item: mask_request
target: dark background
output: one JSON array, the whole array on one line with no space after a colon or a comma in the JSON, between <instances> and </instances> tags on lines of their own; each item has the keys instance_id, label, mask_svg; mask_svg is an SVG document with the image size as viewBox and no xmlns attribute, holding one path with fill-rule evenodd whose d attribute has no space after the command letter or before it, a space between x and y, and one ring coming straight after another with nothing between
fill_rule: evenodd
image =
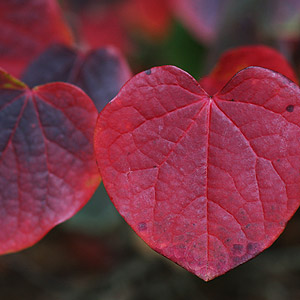
<instances>
[{"instance_id":1,"label":"dark background","mask_svg":"<svg viewBox=\"0 0 300 300\"><path fill-rule=\"evenodd\" d=\"M300 215L298 211L279 239L268 249L252 260L207 283L175 264L157 254L152 250L138 237L118 214L105 194L102 186L95 196L82 211L66 223L55 228L41 241L31 248L16 254L7 255L0 258L0 299L85 300L179 300L217 299L270 300L300 299L300 238L299 234L300 222Z\"/></svg>"}]
</instances>

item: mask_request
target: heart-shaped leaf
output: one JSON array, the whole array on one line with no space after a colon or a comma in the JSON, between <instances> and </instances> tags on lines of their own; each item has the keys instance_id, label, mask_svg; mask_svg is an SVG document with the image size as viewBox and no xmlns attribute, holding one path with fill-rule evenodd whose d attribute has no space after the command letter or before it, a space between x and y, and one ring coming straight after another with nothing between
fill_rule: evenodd
<instances>
[{"instance_id":1,"label":"heart-shaped leaf","mask_svg":"<svg viewBox=\"0 0 300 300\"><path fill-rule=\"evenodd\" d=\"M241 71L216 95L210 97L190 75L173 66L157 67L137 75L124 86L116 98L107 105L98 118L95 134L95 148L98 164L105 187L118 211L145 242L157 251L205 280L209 280L224 273L250 259L271 245L284 229L285 225L299 206L300 192L300 91L298 86L283 76L273 71L257 67L248 68Z\"/></svg>"},{"instance_id":2,"label":"heart-shaped leaf","mask_svg":"<svg viewBox=\"0 0 300 300\"><path fill-rule=\"evenodd\" d=\"M257 66L267 68L283 74L291 80L297 82L295 74L293 70L285 58L278 52L272 48L260 45L250 46L239 47L228 51L223 54L212 72L208 76L203 78L199 81L201 85L206 91L208 94L212 95L221 90L230 79L239 71L250 66Z\"/></svg>"},{"instance_id":3,"label":"heart-shaped leaf","mask_svg":"<svg viewBox=\"0 0 300 300\"><path fill-rule=\"evenodd\" d=\"M0 249L0 254L17 251L33 244L43 237L51 228L74 215L90 198L99 184L100 178L95 161L92 141L94 127L96 123L97 111L91 100L77 87L64 83L55 83L37 87L32 90L3 71L0 71L0 212L1 216Z\"/></svg>"},{"instance_id":4,"label":"heart-shaped leaf","mask_svg":"<svg viewBox=\"0 0 300 300\"><path fill-rule=\"evenodd\" d=\"M12 0L0 2L0 67L5 69L15 76L19 77L28 63L51 44L55 42L60 42L66 44L71 44L72 40L69 30L62 20L61 12L55 0L28 0L26 1Z\"/></svg>"},{"instance_id":5,"label":"heart-shaped leaf","mask_svg":"<svg viewBox=\"0 0 300 300\"><path fill-rule=\"evenodd\" d=\"M117 94L122 86L131 76L130 70L125 60L117 50L111 47L94 50L84 54L79 53L71 48L61 45L53 45L37 58L27 69L22 78L23 81L31 87L42 84L58 81L68 82L74 84L83 89L94 102L100 112L106 104Z\"/></svg>"}]
</instances>

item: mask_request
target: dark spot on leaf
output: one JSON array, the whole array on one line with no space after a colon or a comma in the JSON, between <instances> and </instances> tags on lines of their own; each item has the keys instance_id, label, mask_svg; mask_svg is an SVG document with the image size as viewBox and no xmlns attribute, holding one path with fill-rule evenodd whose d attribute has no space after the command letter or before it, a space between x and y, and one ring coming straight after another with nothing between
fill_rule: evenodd
<instances>
[{"instance_id":1,"label":"dark spot on leaf","mask_svg":"<svg viewBox=\"0 0 300 300\"><path fill-rule=\"evenodd\" d=\"M247 228L251 227L251 224L248 224L244 227Z\"/></svg>"},{"instance_id":2,"label":"dark spot on leaf","mask_svg":"<svg viewBox=\"0 0 300 300\"><path fill-rule=\"evenodd\" d=\"M145 71L146 76L147 75L151 75L151 71L152 73L151 69L149 69Z\"/></svg>"},{"instance_id":3,"label":"dark spot on leaf","mask_svg":"<svg viewBox=\"0 0 300 300\"><path fill-rule=\"evenodd\" d=\"M153 166L153 168L157 168L157 166Z\"/></svg>"},{"instance_id":4,"label":"dark spot on leaf","mask_svg":"<svg viewBox=\"0 0 300 300\"><path fill-rule=\"evenodd\" d=\"M280 162L280 159L277 159L277 162Z\"/></svg>"},{"instance_id":5,"label":"dark spot on leaf","mask_svg":"<svg viewBox=\"0 0 300 300\"><path fill-rule=\"evenodd\" d=\"M234 99L229 100L232 101L234 101Z\"/></svg>"},{"instance_id":6,"label":"dark spot on leaf","mask_svg":"<svg viewBox=\"0 0 300 300\"><path fill-rule=\"evenodd\" d=\"M140 231L144 231L148 228L147 227L146 223L142 222L138 224L138 230Z\"/></svg>"},{"instance_id":7,"label":"dark spot on leaf","mask_svg":"<svg viewBox=\"0 0 300 300\"><path fill-rule=\"evenodd\" d=\"M228 243L232 240L229 238L225 240L227 241L226 242Z\"/></svg>"},{"instance_id":8,"label":"dark spot on leaf","mask_svg":"<svg viewBox=\"0 0 300 300\"><path fill-rule=\"evenodd\" d=\"M293 112L294 109L294 105L289 105L286 107L286 111L291 112Z\"/></svg>"},{"instance_id":9,"label":"dark spot on leaf","mask_svg":"<svg viewBox=\"0 0 300 300\"><path fill-rule=\"evenodd\" d=\"M234 244L233 247L233 252L237 254L242 252L243 248L243 245L238 244Z\"/></svg>"},{"instance_id":10,"label":"dark spot on leaf","mask_svg":"<svg viewBox=\"0 0 300 300\"><path fill-rule=\"evenodd\" d=\"M255 254L259 252L259 245L256 243L248 243L247 248L247 253L251 254Z\"/></svg>"},{"instance_id":11,"label":"dark spot on leaf","mask_svg":"<svg viewBox=\"0 0 300 300\"><path fill-rule=\"evenodd\" d=\"M240 250L244 247L242 245L238 244L234 244L233 247L235 250Z\"/></svg>"},{"instance_id":12,"label":"dark spot on leaf","mask_svg":"<svg viewBox=\"0 0 300 300\"><path fill-rule=\"evenodd\" d=\"M240 264L241 260L241 257L235 256L237 257L233 257L233 262L236 264Z\"/></svg>"}]
</instances>

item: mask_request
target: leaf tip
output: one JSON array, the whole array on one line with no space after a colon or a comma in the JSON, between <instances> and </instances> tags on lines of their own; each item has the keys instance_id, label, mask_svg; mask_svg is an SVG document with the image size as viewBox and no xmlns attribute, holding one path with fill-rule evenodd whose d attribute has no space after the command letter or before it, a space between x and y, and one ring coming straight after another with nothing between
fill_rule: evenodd
<instances>
[{"instance_id":1,"label":"leaf tip","mask_svg":"<svg viewBox=\"0 0 300 300\"><path fill-rule=\"evenodd\" d=\"M87 188L91 188L95 186L98 186L100 184L101 180L101 179L100 175L94 175L96 176L89 177L85 182L85 187Z\"/></svg>"},{"instance_id":2,"label":"leaf tip","mask_svg":"<svg viewBox=\"0 0 300 300\"><path fill-rule=\"evenodd\" d=\"M8 73L4 70L0 68L0 88L3 89L25 89L27 88L26 84L22 82Z\"/></svg>"},{"instance_id":3,"label":"leaf tip","mask_svg":"<svg viewBox=\"0 0 300 300\"><path fill-rule=\"evenodd\" d=\"M204 267L199 270L194 272L196 276L197 276L202 279L206 282L210 281L222 274L220 274L213 269L208 267Z\"/></svg>"}]
</instances>

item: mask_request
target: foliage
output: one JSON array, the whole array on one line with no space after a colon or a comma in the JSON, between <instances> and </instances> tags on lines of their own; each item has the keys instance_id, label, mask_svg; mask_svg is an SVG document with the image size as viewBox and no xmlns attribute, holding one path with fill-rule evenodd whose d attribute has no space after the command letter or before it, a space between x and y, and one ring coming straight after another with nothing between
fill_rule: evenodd
<instances>
[{"instance_id":1,"label":"foliage","mask_svg":"<svg viewBox=\"0 0 300 300\"><path fill-rule=\"evenodd\" d=\"M60 1L50 0L4 1L0 2L0 74L0 210L2 227L0 253L19 251L36 243L53 227L71 217L84 206L98 187L101 173L105 187L116 208L133 229L152 248L205 280L210 280L254 257L274 242L299 206L299 105L300 97L297 78L300 13L299 1L248 1L168 0ZM294 58L295 71L287 59ZM266 18L261 14L262 8L269 12ZM178 67L190 72L199 82ZM96 158L93 146L94 128ZM102 195L92 201L101 201Z\"/></svg>"}]
</instances>

